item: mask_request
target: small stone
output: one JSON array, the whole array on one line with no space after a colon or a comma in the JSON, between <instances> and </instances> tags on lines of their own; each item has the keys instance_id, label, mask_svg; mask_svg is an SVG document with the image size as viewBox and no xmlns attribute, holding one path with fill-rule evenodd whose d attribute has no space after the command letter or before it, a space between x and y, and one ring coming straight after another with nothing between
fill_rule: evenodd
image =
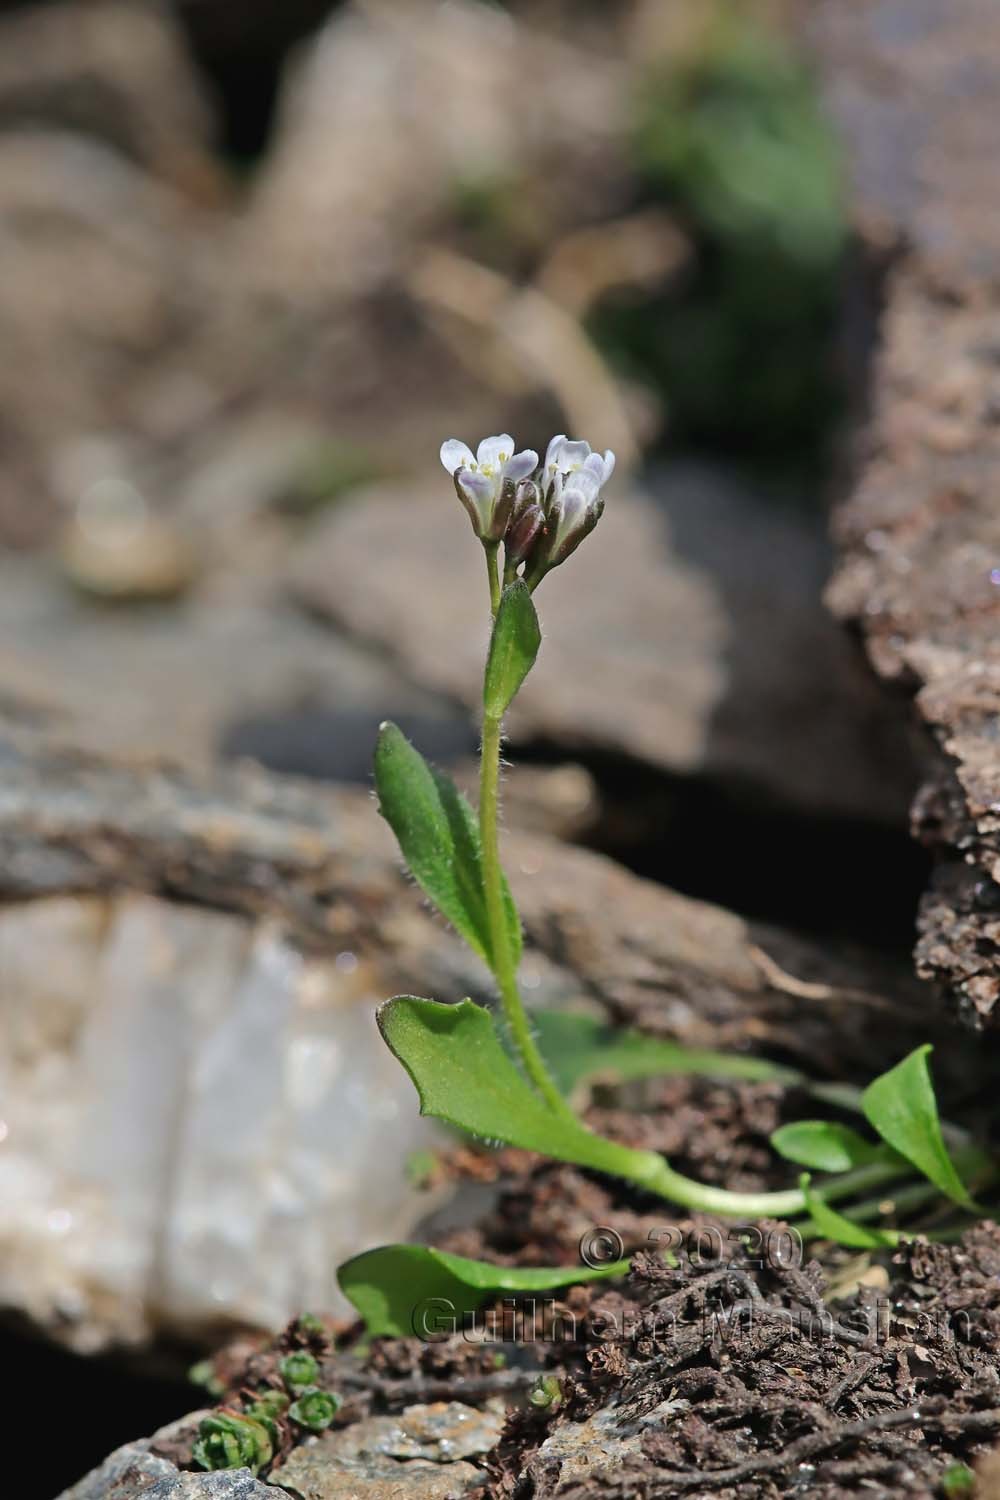
<instances>
[{"instance_id":1,"label":"small stone","mask_svg":"<svg viewBox=\"0 0 1000 1500\"><path fill-rule=\"evenodd\" d=\"M273 1482L308 1500L442 1500L480 1488L483 1472L465 1460L485 1454L498 1440L503 1423L502 1412L476 1410L454 1401L409 1407L398 1417L373 1417L299 1447L270 1475Z\"/></svg>"}]
</instances>

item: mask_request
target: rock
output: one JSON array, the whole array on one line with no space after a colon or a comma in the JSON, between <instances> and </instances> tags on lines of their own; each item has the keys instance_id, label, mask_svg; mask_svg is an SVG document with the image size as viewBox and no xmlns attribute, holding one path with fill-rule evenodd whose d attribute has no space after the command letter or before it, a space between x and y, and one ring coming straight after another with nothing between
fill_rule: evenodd
<instances>
[{"instance_id":1,"label":"rock","mask_svg":"<svg viewBox=\"0 0 1000 1500\"><path fill-rule=\"evenodd\" d=\"M610 51L585 50L469 0L456 0L446 8L413 11L390 4L347 5L339 9L306 51L282 98L276 140L252 193L244 228L256 255L239 257L243 272L254 286L283 302L291 294L311 305L329 306L330 299L359 297L396 277L412 259L414 240L450 218L462 190L510 193L511 185L540 180L545 186L532 203L536 240L544 246L549 232L578 217L581 192L593 207L619 169L617 149L628 127L628 74ZM534 91L531 109L510 107L530 76L545 77L547 87ZM586 76L586 99L577 85ZM559 172L545 169L556 158Z\"/></svg>"},{"instance_id":2,"label":"rock","mask_svg":"<svg viewBox=\"0 0 1000 1500\"><path fill-rule=\"evenodd\" d=\"M170 1483L180 1476L173 1464L148 1452L148 1443L130 1443L114 1451L105 1462L60 1496L58 1500L106 1500L110 1494L119 1500L134 1500L141 1495L149 1496L151 1488L163 1482Z\"/></svg>"},{"instance_id":3,"label":"rock","mask_svg":"<svg viewBox=\"0 0 1000 1500\"><path fill-rule=\"evenodd\" d=\"M170 599L184 592L195 578L196 566L193 552L177 529L153 514L137 489L121 480L94 486L77 507L76 514L60 540L61 563L70 581L84 592L114 602Z\"/></svg>"},{"instance_id":4,"label":"rock","mask_svg":"<svg viewBox=\"0 0 1000 1500\"><path fill-rule=\"evenodd\" d=\"M1000 453L998 353L1000 345L1000 217L995 204L995 136L990 115L1000 82L1000 17L990 0L958 0L943 13L895 0L844 7L832 3L811 7L809 32L825 73L833 110L849 143L861 224L877 256L896 251L886 285L867 460L835 523L841 562L828 594L834 614L859 626L878 676L914 691L917 713L939 752L913 812L914 832L939 856L935 882L921 906L917 970L942 985L965 1020L977 1028L1000 1026L1000 761L996 749L1000 706L1000 521L992 478Z\"/></svg>"},{"instance_id":5,"label":"rock","mask_svg":"<svg viewBox=\"0 0 1000 1500\"><path fill-rule=\"evenodd\" d=\"M429 753L445 762L475 750L476 733L463 710L411 684L402 672L364 648L303 617L254 576L207 580L173 607L147 602L141 610L99 609L75 599L42 559L0 557L0 706L15 724L48 724L79 750L122 756L154 757L201 766L217 759L251 757L283 772L369 783L373 748L380 721L391 716L419 738ZM144 505L142 533L123 548L141 568L117 573L115 581L137 591L152 531L161 525ZM113 580L104 572L105 592Z\"/></svg>"},{"instance_id":6,"label":"rock","mask_svg":"<svg viewBox=\"0 0 1000 1500\"><path fill-rule=\"evenodd\" d=\"M18 1309L80 1351L147 1340L157 1329L202 1340L235 1325L276 1328L294 1311L338 1306L335 1266L358 1246L403 1236L426 1206L405 1179L407 1152L433 1140L432 1129L418 1122L412 1088L377 1036L371 1010L384 988L342 938L324 959L305 957L275 931L223 913L135 895L106 900L65 897L5 908L0 918L0 1010L7 1039L2 1060L4 1125L0 1180L5 1212L0 1232L0 1303Z\"/></svg>"},{"instance_id":7,"label":"rock","mask_svg":"<svg viewBox=\"0 0 1000 1500\"><path fill-rule=\"evenodd\" d=\"M274 1500L275 1490L256 1480L248 1469L216 1473L183 1473L157 1449L169 1447L179 1433L195 1428L203 1413L195 1412L159 1430L152 1437L127 1444L113 1452L103 1463L60 1496L57 1500L137 1500L152 1497L156 1500Z\"/></svg>"},{"instance_id":8,"label":"rock","mask_svg":"<svg viewBox=\"0 0 1000 1500\"><path fill-rule=\"evenodd\" d=\"M860 671L851 648L825 616L819 599L828 553L818 524L775 509L716 471L680 464L652 475L647 490L612 491L598 536L545 582L537 597L544 633L542 653L509 719L512 741L542 740L577 753L611 753L640 760L664 772L717 778L799 811L899 823L918 777L906 730ZM351 636L388 652L409 676L434 690L477 705L488 622L479 547L442 477L419 488L376 487L319 523L291 565L291 587L312 612L323 613ZM412 579L426 581L414 595Z\"/></svg>"},{"instance_id":9,"label":"rock","mask_svg":"<svg viewBox=\"0 0 1000 1500\"><path fill-rule=\"evenodd\" d=\"M613 1405L602 1408L584 1421L561 1421L540 1446L530 1464L540 1492L552 1493L544 1481L555 1472L558 1476L558 1488L572 1483L599 1482L601 1476L610 1474L629 1461L643 1461L642 1441L647 1429L655 1426L668 1414L689 1406L685 1401L664 1401L644 1419L627 1421L621 1419Z\"/></svg>"},{"instance_id":10,"label":"rock","mask_svg":"<svg viewBox=\"0 0 1000 1500\"><path fill-rule=\"evenodd\" d=\"M64 501L58 472L63 451L86 437L125 427L139 438L144 368L152 366L198 304L201 279L190 208L178 194L93 137L29 128L0 134L0 232L4 241L4 275L0 291L0 319L8 354L0 375L0 417L4 433L4 473L25 483L3 505L4 534L21 543L40 539L52 530L58 504Z\"/></svg>"},{"instance_id":11,"label":"rock","mask_svg":"<svg viewBox=\"0 0 1000 1500\"><path fill-rule=\"evenodd\" d=\"M0 1166L0 1302L79 1350L142 1341L157 1333L207 1340L232 1325L275 1327L296 1310L335 1307L338 1258L405 1233L427 1203L405 1184L405 1157L430 1137L418 1123L413 1087L376 1035L372 1006L394 992L488 999L489 976L429 911L401 870L392 839L364 791L332 790L247 769L201 773L106 762L60 750L38 733L4 743L0 832L0 1090L5 1104ZM608 860L545 838L509 833L503 855L526 923L525 992L535 1004L587 1004L692 1045L774 1049L817 1073L868 1077L871 1056L897 1056L938 1034L929 997L865 955L835 954L635 878ZM968 1076L983 1059L954 1045L937 1061L939 1083Z\"/></svg>"},{"instance_id":12,"label":"rock","mask_svg":"<svg viewBox=\"0 0 1000 1500\"><path fill-rule=\"evenodd\" d=\"M155 175L196 196L214 195L222 178L211 156L214 128L208 105L167 8L153 0L90 0L86 6L62 2L24 7L0 17L0 129L30 127L88 136L143 165Z\"/></svg>"},{"instance_id":13,"label":"rock","mask_svg":"<svg viewBox=\"0 0 1000 1500\"><path fill-rule=\"evenodd\" d=\"M308 1500L332 1500L350 1496L362 1500L440 1500L481 1488L483 1472L465 1460L483 1456L498 1441L503 1423L503 1411L480 1411L457 1402L407 1407L400 1416L371 1417L343 1429L326 1434L299 1447L270 1476L273 1481Z\"/></svg>"}]
</instances>

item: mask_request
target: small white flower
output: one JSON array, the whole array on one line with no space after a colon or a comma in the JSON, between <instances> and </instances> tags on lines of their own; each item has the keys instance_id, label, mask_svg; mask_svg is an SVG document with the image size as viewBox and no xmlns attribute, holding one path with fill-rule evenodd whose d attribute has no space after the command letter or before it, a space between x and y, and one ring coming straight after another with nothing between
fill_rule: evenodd
<instances>
[{"instance_id":1,"label":"small white flower","mask_svg":"<svg viewBox=\"0 0 1000 1500\"><path fill-rule=\"evenodd\" d=\"M440 454L442 464L453 477L457 494L468 512L475 532L483 541L499 541L503 536L512 511L517 483L533 473L538 463L538 454L531 450L514 453L514 439L506 433L483 439L474 455L467 445L453 438L442 443Z\"/></svg>"},{"instance_id":2,"label":"small white flower","mask_svg":"<svg viewBox=\"0 0 1000 1500\"><path fill-rule=\"evenodd\" d=\"M545 538L532 571L536 580L566 559L595 526L603 513L604 505L601 489L614 471L615 457L610 449L602 455L592 451L588 442L571 440L560 434L549 442L540 481L546 518Z\"/></svg>"},{"instance_id":3,"label":"small white flower","mask_svg":"<svg viewBox=\"0 0 1000 1500\"><path fill-rule=\"evenodd\" d=\"M615 454L610 450L605 450L604 456L592 451L588 442L580 440L570 440L564 435L558 435L551 440L547 449L541 477L542 495L547 499L553 494L558 496L574 477L586 473L596 480L598 492L611 476L615 466Z\"/></svg>"}]
</instances>

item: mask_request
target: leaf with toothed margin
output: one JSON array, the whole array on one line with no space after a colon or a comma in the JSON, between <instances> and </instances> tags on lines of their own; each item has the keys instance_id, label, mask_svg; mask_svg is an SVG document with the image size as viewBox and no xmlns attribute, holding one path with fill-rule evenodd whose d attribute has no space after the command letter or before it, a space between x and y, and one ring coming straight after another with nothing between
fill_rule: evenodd
<instances>
[{"instance_id":1,"label":"leaf with toothed margin","mask_svg":"<svg viewBox=\"0 0 1000 1500\"><path fill-rule=\"evenodd\" d=\"M536 1268L497 1266L427 1247L403 1244L386 1246L364 1252L343 1263L338 1271L339 1286L364 1321L369 1337L393 1336L431 1339L462 1331L464 1316L477 1310L485 1300L504 1294L541 1292L626 1274L630 1262L619 1261L595 1268L580 1266Z\"/></svg>"},{"instance_id":2,"label":"leaf with toothed margin","mask_svg":"<svg viewBox=\"0 0 1000 1500\"><path fill-rule=\"evenodd\" d=\"M499 1038L490 1012L468 1000L452 1005L401 995L383 1003L378 1012L378 1024L384 1040L408 1072L417 1089L422 1114L431 1115L486 1140L501 1142L635 1181L654 1180L663 1162L656 1152L633 1150L595 1135L571 1117L554 1113L520 1073Z\"/></svg>"},{"instance_id":3,"label":"leaf with toothed margin","mask_svg":"<svg viewBox=\"0 0 1000 1500\"><path fill-rule=\"evenodd\" d=\"M483 879L479 828L471 806L449 777L430 766L394 724L385 723L380 728L375 755L375 779L380 811L393 830L410 871L430 900L479 956L491 965L491 945ZM520 920L505 880L503 887L509 942L515 967L521 958L522 944Z\"/></svg>"}]
</instances>

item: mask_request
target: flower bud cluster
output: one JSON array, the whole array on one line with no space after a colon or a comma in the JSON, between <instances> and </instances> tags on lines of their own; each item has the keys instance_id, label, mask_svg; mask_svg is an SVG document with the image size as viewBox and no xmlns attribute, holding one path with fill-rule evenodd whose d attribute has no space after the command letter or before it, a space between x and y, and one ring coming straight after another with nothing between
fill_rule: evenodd
<instances>
[{"instance_id":1,"label":"flower bud cluster","mask_svg":"<svg viewBox=\"0 0 1000 1500\"><path fill-rule=\"evenodd\" d=\"M475 532L486 547L496 547L502 540L505 550L505 577L509 582L523 566L526 582L534 589L548 571L565 561L595 526L605 508L601 490L613 471L616 457L609 449L603 455L592 451L589 444L560 435L551 439L542 465L533 449L515 453L513 439L506 433L482 440L475 455L465 444L451 438L441 446L441 462L453 478L458 496L468 513Z\"/></svg>"}]
</instances>

